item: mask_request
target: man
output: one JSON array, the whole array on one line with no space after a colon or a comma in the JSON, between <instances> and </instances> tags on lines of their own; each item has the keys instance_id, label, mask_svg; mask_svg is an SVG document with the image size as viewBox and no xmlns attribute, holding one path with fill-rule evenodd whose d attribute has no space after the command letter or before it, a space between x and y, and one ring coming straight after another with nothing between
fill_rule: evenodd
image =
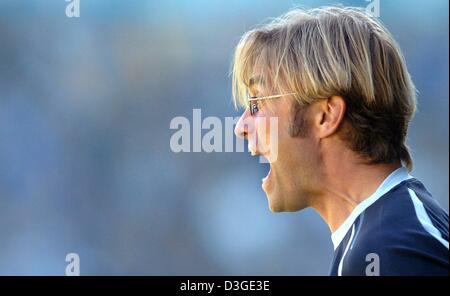
<instances>
[{"instance_id":1,"label":"man","mask_svg":"<svg viewBox=\"0 0 450 296\"><path fill-rule=\"evenodd\" d=\"M263 155L270 161L270 170L262 185L272 212L296 211L309 207L314 208L330 227L335 251L330 273L334 275L448 275L448 215L433 199L421 182L409 175L412 168L412 160L406 142L408 125L415 110L415 90L400 49L387 29L375 18L356 8L327 7L309 10L293 10L269 23L247 32L242 38L235 51L232 73L234 102L247 107L236 126L235 131L238 136L247 138L251 155ZM270 118L278 118L278 128L274 129L268 123ZM274 131L277 135L275 142L270 136Z\"/></svg>"}]
</instances>

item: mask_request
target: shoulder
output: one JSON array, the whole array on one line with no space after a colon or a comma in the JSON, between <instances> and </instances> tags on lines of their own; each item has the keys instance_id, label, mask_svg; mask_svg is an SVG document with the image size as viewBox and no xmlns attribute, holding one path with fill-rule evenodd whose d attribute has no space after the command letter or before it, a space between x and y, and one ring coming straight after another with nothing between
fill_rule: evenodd
<instances>
[{"instance_id":1,"label":"shoulder","mask_svg":"<svg viewBox=\"0 0 450 296\"><path fill-rule=\"evenodd\" d=\"M417 179L410 179L399 184L364 211L352 227L353 235L345 260L345 270L347 274L362 274L375 273L378 265L380 275L421 275L448 274L448 215L434 200L422 184Z\"/></svg>"}]
</instances>

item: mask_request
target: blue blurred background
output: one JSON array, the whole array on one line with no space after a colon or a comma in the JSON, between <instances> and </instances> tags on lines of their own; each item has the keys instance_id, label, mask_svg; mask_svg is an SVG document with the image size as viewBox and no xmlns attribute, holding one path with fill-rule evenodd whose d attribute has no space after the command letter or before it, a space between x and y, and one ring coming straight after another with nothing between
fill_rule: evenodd
<instances>
[{"instance_id":1,"label":"blue blurred background","mask_svg":"<svg viewBox=\"0 0 450 296\"><path fill-rule=\"evenodd\" d=\"M313 210L287 214L272 214L268 209L265 195L260 187L260 180L267 172L267 167L245 153L173 153L168 143L174 131L169 129L170 120L176 116L192 117L192 108L202 108L202 116L239 116L231 101L231 83L228 75L233 49L243 33L269 17L276 16L295 6L316 7L331 1L255 1L217 1L81 0L81 18L66 18L64 0L0 0L0 274L64 275L66 253L79 253L82 275L250 275L326 275L332 256L332 246L328 227ZM411 126L409 140L415 163L413 175L421 179L448 212L449 172L448 1L380 0L380 17L401 45L414 81L419 91L419 110ZM366 7L369 3L363 0L339 2L348 5Z\"/></svg>"}]
</instances>

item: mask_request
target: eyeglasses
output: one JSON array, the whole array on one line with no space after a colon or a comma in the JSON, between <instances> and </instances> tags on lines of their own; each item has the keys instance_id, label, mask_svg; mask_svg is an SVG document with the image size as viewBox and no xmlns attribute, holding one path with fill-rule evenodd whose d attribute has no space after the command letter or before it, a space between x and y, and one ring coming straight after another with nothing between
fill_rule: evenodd
<instances>
[{"instance_id":1,"label":"eyeglasses","mask_svg":"<svg viewBox=\"0 0 450 296\"><path fill-rule=\"evenodd\" d=\"M250 96L250 94L246 95L248 96L248 106L250 110L250 114L252 115L256 114L259 110L258 103L260 100L269 100L278 98L289 95L295 95L295 93L288 93L286 94L273 95L269 96L257 97Z\"/></svg>"}]
</instances>

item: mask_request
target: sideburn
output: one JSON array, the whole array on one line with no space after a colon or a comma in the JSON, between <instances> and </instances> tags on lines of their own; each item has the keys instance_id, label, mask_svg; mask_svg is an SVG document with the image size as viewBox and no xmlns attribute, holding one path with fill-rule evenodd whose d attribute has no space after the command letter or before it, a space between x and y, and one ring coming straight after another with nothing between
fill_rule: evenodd
<instances>
[{"instance_id":1,"label":"sideburn","mask_svg":"<svg viewBox=\"0 0 450 296\"><path fill-rule=\"evenodd\" d=\"M292 104L291 113L291 121L289 125L289 135L292 137L297 137L304 138L308 137L310 131L310 127L307 120L305 114L306 116L307 107L309 106L303 106L298 103L299 102L294 101Z\"/></svg>"}]
</instances>

